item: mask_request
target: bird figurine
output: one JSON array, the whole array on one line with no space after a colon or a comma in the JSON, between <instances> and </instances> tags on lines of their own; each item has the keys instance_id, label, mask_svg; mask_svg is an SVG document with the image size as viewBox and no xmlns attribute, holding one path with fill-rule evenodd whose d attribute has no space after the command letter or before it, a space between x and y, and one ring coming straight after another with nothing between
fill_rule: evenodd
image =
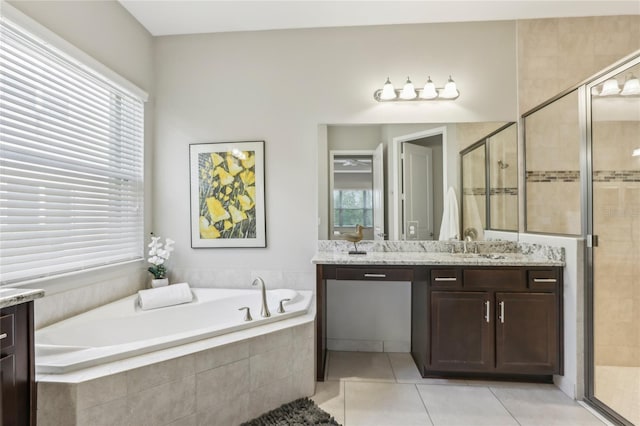
<instances>
[{"instance_id":1,"label":"bird figurine","mask_svg":"<svg viewBox=\"0 0 640 426\"><path fill-rule=\"evenodd\" d=\"M366 254L366 252L358 250L357 243L361 241L363 237L363 228L360 224L356 224L356 232L349 232L340 234L342 238L346 240L354 243L355 250L349 252L349 254Z\"/></svg>"}]
</instances>

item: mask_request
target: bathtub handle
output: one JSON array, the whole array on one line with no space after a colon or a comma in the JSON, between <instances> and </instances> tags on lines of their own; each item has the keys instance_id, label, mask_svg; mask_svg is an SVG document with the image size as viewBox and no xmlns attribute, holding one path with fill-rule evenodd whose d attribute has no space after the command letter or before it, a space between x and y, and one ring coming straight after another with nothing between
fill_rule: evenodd
<instances>
[{"instance_id":1,"label":"bathtub handle","mask_svg":"<svg viewBox=\"0 0 640 426\"><path fill-rule=\"evenodd\" d=\"M285 313L284 306L283 307L283 302L287 302L291 300L292 299L286 298L281 300L280 300L278 309L277 310L278 313Z\"/></svg>"},{"instance_id":2,"label":"bathtub handle","mask_svg":"<svg viewBox=\"0 0 640 426\"><path fill-rule=\"evenodd\" d=\"M239 311L247 309L246 310L244 318L244 321L252 321L253 319L250 313L250 307L246 307L246 306L238 309Z\"/></svg>"}]
</instances>

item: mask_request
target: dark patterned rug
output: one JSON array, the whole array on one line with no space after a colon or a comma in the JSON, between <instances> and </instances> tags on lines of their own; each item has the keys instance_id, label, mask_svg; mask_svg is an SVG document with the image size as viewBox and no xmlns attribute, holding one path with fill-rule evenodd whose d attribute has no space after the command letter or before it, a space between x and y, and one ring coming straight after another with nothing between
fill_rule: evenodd
<instances>
[{"instance_id":1,"label":"dark patterned rug","mask_svg":"<svg viewBox=\"0 0 640 426\"><path fill-rule=\"evenodd\" d=\"M242 424L241 426L286 426L309 425L341 426L332 416L321 409L309 398L301 398L292 402L285 404L254 419Z\"/></svg>"}]
</instances>

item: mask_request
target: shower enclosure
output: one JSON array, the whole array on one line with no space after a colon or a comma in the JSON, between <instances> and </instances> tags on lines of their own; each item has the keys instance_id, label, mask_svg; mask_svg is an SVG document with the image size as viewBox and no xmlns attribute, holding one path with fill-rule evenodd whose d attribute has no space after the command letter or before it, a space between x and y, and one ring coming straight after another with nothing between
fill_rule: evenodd
<instances>
[{"instance_id":1,"label":"shower enclosure","mask_svg":"<svg viewBox=\"0 0 640 426\"><path fill-rule=\"evenodd\" d=\"M590 319L588 334L591 339L588 351L588 366L587 397L595 404L607 410L621 421L640 425L640 81L640 57L612 70L587 86L587 124L589 175L588 235L594 236L589 253L589 302L587 307Z\"/></svg>"},{"instance_id":2,"label":"shower enclosure","mask_svg":"<svg viewBox=\"0 0 640 426\"><path fill-rule=\"evenodd\" d=\"M523 115L525 142L525 230L529 232L575 236L586 239L585 268L585 399L619 424L640 425L640 80L640 51L581 84L560 94L548 102Z\"/></svg>"}]
</instances>

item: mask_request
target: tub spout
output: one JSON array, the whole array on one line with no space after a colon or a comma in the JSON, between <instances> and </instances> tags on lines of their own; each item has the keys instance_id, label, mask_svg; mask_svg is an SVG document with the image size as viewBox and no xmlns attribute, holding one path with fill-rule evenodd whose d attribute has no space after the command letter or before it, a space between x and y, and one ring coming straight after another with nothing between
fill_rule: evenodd
<instances>
[{"instance_id":1,"label":"tub spout","mask_svg":"<svg viewBox=\"0 0 640 426\"><path fill-rule=\"evenodd\" d=\"M259 282L261 286L262 303L261 314L262 317L270 317L271 315L267 305L266 290L265 284L262 278L258 277L253 281L252 286L256 286Z\"/></svg>"}]
</instances>

